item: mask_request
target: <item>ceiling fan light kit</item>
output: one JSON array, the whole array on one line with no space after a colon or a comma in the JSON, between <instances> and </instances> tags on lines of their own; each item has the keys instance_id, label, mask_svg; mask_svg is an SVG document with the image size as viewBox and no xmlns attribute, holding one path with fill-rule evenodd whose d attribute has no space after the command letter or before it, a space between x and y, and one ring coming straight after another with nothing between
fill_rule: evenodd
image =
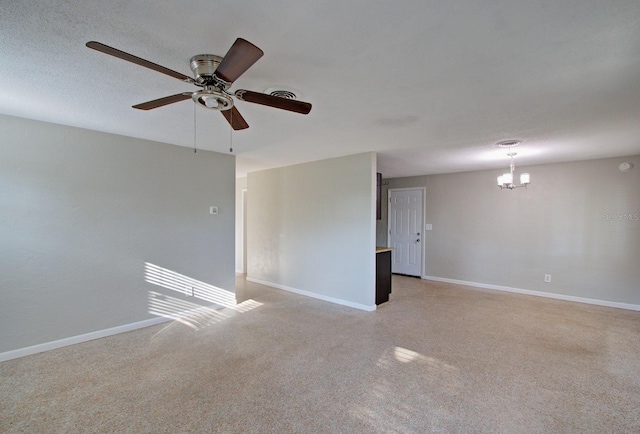
<instances>
[{"instance_id":1,"label":"ceiling fan light kit","mask_svg":"<svg viewBox=\"0 0 640 434\"><path fill-rule=\"evenodd\" d=\"M232 108L234 104L232 97L223 92L209 86L206 86L203 90L194 92L191 97L196 104L200 107L213 110L228 110Z\"/></svg>"},{"instance_id":2,"label":"ceiling fan light kit","mask_svg":"<svg viewBox=\"0 0 640 434\"><path fill-rule=\"evenodd\" d=\"M514 158L518 153L511 151L511 148L520 145L520 140L506 140L497 143L496 146L510 149L507 154L510 158L510 171L497 177L497 184L500 189L506 189L510 190L521 187L526 187L530 182L530 173L522 173L520 176L520 184L514 184L514 173L515 167Z\"/></svg>"},{"instance_id":3,"label":"ceiling fan light kit","mask_svg":"<svg viewBox=\"0 0 640 434\"><path fill-rule=\"evenodd\" d=\"M86 43L87 47L121 59L156 71L188 83L201 87L203 89L193 92L185 92L134 105L133 109L150 110L191 98L197 106L212 110L220 111L235 131L250 127L235 106L234 97L239 100L303 114L309 114L312 104L293 99L288 95L262 93L241 89L232 93L228 91L234 82L256 62L264 54L261 49L242 38L238 38L224 57L210 54L201 54L193 56L190 61L190 65L194 78L98 42L92 41Z\"/></svg>"}]
</instances>

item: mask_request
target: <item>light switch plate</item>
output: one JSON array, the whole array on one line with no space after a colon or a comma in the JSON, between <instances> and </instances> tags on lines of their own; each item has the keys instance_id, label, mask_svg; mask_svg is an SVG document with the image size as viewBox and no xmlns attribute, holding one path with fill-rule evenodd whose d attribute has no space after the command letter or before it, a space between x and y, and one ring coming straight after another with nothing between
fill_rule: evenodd
<instances>
[{"instance_id":1,"label":"light switch plate","mask_svg":"<svg viewBox=\"0 0 640 434\"><path fill-rule=\"evenodd\" d=\"M432 230L432 224L426 224L425 229L426 230Z\"/></svg>"}]
</instances>

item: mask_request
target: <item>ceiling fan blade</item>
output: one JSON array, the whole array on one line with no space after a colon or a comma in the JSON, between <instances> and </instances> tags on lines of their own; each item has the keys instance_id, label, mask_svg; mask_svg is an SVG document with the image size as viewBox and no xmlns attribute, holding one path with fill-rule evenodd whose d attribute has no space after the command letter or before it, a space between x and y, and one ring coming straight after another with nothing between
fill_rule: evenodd
<instances>
[{"instance_id":1,"label":"ceiling fan blade","mask_svg":"<svg viewBox=\"0 0 640 434\"><path fill-rule=\"evenodd\" d=\"M220 111L235 131L245 129L250 127L234 105L231 109Z\"/></svg>"},{"instance_id":2,"label":"ceiling fan blade","mask_svg":"<svg viewBox=\"0 0 640 434\"><path fill-rule=\"evenodd\" d=\"M244 101L281 109L302 114L308 114L313 106L310 103L294 100L272 95L241 89L235 92L235 96L239 99Z\"/></svg>"},{"instance_id":3,"label":"ceiling fan blade","mask_svg":"<svg viewBox=\"0 0 640 434\"><path fill-rule=\"evenodd\" d=\"M264 54L262 50L251 43L239 37L226 54L216 69L214 75L227 83L232 83L237 79L257 61Z\"/></svg>"},{"instance_id":4,"label":"ceiling fan blade","mask_svg":"<svg viewBox=\"0 0 640 434\"><path fill-rule=\"evenodd\" d=\"M169 96L146 102L132 106L134 108L142 110L148 110L160 107L171 104L177 102L189 99L192 97L192 93L186 92Z\"/></svg>"},{"instance_id":5,"label":"ceiling fan blade","mask_svg":"<svg viewBox=\"0 0 640 434\"><path fill-rule=\"evenodd\" d=\"M162 66L130 54L95 41L86 42L87 47L101 52L136 64L153 70L189 83L194 83L194 80L190 77L181 73Z\"/></svg>"}]
</instances>

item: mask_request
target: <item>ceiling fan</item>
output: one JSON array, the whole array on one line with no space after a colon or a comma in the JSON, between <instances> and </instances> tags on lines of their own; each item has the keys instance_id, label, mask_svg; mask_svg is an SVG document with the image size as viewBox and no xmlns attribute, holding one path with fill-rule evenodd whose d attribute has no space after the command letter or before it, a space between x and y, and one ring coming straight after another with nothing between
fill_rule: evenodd
<instances>
[{"instance_id":1,"label":"ceiling fan","mask_svg":"<svg viewBox=\"0 0 640 434\"><path fill-rule=\"evenodd\" d=\"M193 84L203 89L192 92L184 92L135 105L132 107L141 110L148 110L185 100L191 99L199 106L210 109L220 111L234 130L241 130L250 127L235 106L233 97L240 100L303 114L309 114L312 104L279 96L242 89L232 92L228 91L232 84L258 60L264 54L262 50L244 39L238 37L224 57L210 54L202 54L193 56L190 61L190 65L194 78L98 42L92 41L86 43L87 47L156 71L185 82Z\"/></svg>"}]
</instances>

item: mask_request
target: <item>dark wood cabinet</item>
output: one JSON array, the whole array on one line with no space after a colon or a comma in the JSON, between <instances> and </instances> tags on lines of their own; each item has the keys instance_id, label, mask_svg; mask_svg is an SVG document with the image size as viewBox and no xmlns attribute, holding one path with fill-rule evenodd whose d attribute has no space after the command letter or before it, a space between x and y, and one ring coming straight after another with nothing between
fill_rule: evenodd
<instances>
[{"instance_id":1,"label":"dark wood cabinet","mask_svg":"<svg viewBox=\"0 0 640 434\"><path fill-rule=\"evenodd\" d=\"M391 272L391 251L384 251L376 254L376 305L378 305L388 301L392 289L391 284L392 273Z\"/></svg>"}]
</instances>

